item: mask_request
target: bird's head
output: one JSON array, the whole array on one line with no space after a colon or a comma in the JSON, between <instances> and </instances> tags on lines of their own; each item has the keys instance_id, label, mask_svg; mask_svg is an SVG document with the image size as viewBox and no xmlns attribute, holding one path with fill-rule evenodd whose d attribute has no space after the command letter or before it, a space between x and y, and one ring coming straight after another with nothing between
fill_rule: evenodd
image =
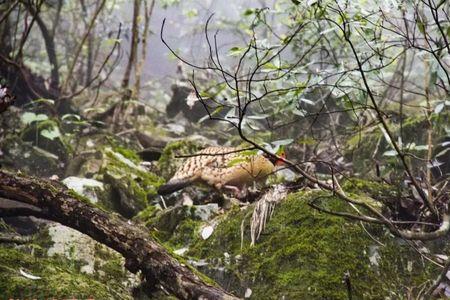
<instances>
[{"instance_id":1,"label":"bird's head","mask_svg":"<svg viewBox=\"0 0 450 300\"><path fill-rule=\"evenodd\" d=\"M278 150L276 152L277 157L274 157L270 155L266 154L264 154L265 157L270 160L275 167L285 165L285 164L280 158L286 159L286 155L285 150L283 146L280 146Z\"/></svg>"}]
</instances>

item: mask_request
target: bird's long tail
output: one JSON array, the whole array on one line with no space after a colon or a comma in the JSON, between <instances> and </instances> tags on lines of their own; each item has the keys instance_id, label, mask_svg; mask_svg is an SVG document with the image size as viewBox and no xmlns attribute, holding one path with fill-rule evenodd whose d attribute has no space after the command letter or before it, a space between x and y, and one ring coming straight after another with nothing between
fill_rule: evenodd
<instances>
[{"instance_id":1,"label":"bird's long tail","mask_svg":"<svg viewBox=\"0 0 450 300\"><path fill-rule=\"evenodd\" d=\"M192 180L186 179L177 179L175 180L171 180L165 184L159 187L158 192L159 195L167 195L184 188L192 184Z\"/></svg>"}]
</instances>

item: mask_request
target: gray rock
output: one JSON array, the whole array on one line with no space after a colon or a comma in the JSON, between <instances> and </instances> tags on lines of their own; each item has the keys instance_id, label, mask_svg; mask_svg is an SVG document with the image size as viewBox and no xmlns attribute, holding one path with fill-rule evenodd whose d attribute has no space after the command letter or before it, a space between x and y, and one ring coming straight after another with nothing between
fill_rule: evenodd
<instances>
[{"instance_id":1,"label":"gray rock","mask_svg":"<svg viewBox=\"0 0 450 300\"><path fill-rule=\"evenodd\" d=\"M215 215L218 214L219 209L219 205L216 203L211 203L204 205L200 205L194 206L195 208L194 212L194 216L197 217L203 221L206 221L210 219Z\"/></svg>"},{"instance_id":2,"label":"gray rock","mask_svg":"<svg viewBox=\"0 0 450 300\"><path fill-rule=\"evenodd\" d=\"M97 203L98 199L97 192L99 191L103 191L104 187L102 182L92 179L71 176L66 178L62 181L67 187L73 190L80 195L87 197L92 203Z\"/></svg>"}]
</instances>

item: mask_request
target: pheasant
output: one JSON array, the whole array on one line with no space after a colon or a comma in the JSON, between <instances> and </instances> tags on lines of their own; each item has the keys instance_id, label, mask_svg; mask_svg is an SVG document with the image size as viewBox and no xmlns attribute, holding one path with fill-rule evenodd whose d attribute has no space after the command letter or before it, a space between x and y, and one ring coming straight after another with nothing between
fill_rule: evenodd
<instances>
[{"instance_id":1,"label":"pheasant","mask_svg":"<svg viewBox=\"0 0 450 300\"><path fill-rule=\"evenodd\" d=\"M173 177L164 185L159 188L158 194L163 195L169 194L193 184L198 183L204 183L214 187L219 190L227 188L238 192L248 184L264 179L273 172L276 166L283 164L281 160L274 159L264 154L252 154L244 153L242 149L233 147L209 147L200 151L187 159L182 166L178 169ZM276 154L281 157L285 157L283 149Z\"/></svg>"}]
</instances>

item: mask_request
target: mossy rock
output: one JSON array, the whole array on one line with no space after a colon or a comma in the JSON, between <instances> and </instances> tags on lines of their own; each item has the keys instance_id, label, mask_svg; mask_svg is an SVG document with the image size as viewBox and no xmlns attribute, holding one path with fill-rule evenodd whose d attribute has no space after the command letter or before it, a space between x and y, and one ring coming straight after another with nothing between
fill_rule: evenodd
<instances>
[{"instance_id":1,"label":"mossy rock","mask_svg":"<svg viewBox=\"0 0 450 300\"><path fill-rule=\"evenodd\" d=\"M19 170L27 174L45 177L51 176L55 174L62 176L63 174L63 166L57 156L42 149L33 146L29 143L25 142L18 137L12 135L2 140L1 147L4 155L1 157L0 162L4 168L7 168L15 171Z\"/></svg>"},{"instance_id":2,"label":"mossy rock","mask_svg":"<svg viewBox=\"0 0 450 300\"><path fill-rule=\"evenodd\" d=\"M202 223L200 219L195 216L195 207L181 206L172 207L166 210L161 210L154 206L148 206L147 208L140 212L136 219L143 222L152 231L152 235L169 247L175 249L185 247L192 243L199 235L199 230Z\"/></svg>"},{"instance_id":3,"label":"mossy rock","mask_svg":"<svg viewBox=\"0 0 450 300\"><path fill-rule=\"evenodd\" d=\"M72 298L85 299L89 298L102 299L132 299L131 295L126 293L122 289L119 293L113 290L108 282L99 280L93 276L80 273L74 265L69 261L61 257L51 258L38 258L15 249L2 246L0 249L0 294L4 297L13 299L26 299L31 298L35 299L48 298ZM20 273L21 270L27 273L41 278L35 280L27 278Z\"/></svg>"},{"instance_id":4,"label":"mossy rock","mask_svg":"<svg viewBox=\"0 0 450 300\"><path fill-rule=\"evenodd\" d=\"M165 181L162 178L140 165L141 159L136 152L133 147L129 146L113 137L110 138L107 134L95 134L80 140L80 149L87 149L81 154L73 158L69 164L66 172L66 176L78 176L95 179L103 182L105 189L97 194L99 201L99 205L111 210L118 212L124 216L130 218L146 207L150 199L156 196L158 187Z\"/></svg>"},{"instance_id":5,"label":"mossy rock","mask_svg":"<svg viewBox=\"0 0 450 300\"><path fill-rule=\"evenodd\" d=\"M399 160L396 156L387 156L383 154L387 151L394 151L383 135L379 127L372 126L362 131L357 130L357 133L349 137L346 143L345 151L345 155L347 159L352 161L354 171L360 173L365 176L375 174L375 160L384 162L378 166L383 177L392 174L402 178L404 169ZM390 131L397 137L400 136L400 131L403 138L403 146L411 145L422 146L427 145L427 130L429 123L425 115L413 115L404 119L401 127L398 120L387 120ZM432 125L434 143L446 136L445 125L450 122L450 112L442 112L439 114L433 114L430 120ZM416 155L420 157L424 157L426 148L419 149L413 147L406 152ZM417 160L409 160L408 163L415 167L423 167L423 163Z\"/></svg>"},{"instance_id":6,"label":"mossy rock","mask_svg":"<svg viewBox=\"0 0 450 300\"><path fill-rule=\"evenodd\" d=\"M319 196L324 197L324 192L311 191L292 194L277 206L260 239L255 246L250 247L249 229L250 215L248 211L232 210L216 228L212 236L206 240L196 239L188 253L191 257L209 262L208 268L202 270L234 293L242 296L247 287L253 291L251 299L347 299L347 290L342 281L344 274L348 271L351 277L353 297L357 299L383 299L387 297L402 297L405 293L404 287L418 286L432 276L430 272L433 267L425 266L415 252L405 244L399 243L379 227L368 226L364 229L358 224L339 217L317 212L308 206L307 202ZM330 195L323 204L328 209L334 211L348 211L348 206ZM381 247L368 236L365 230L369 231L386 246ZM241 247L241 227L244 217L244 239ZM225 252L230 255L229 261L224 259ZM216 270L226 270L226 277ZM234 279L233 285L228 284Z\"/></svg>"},{"instance_id":7,"label":"mossy rock","mask_svg":"<svg viewBox=\"0 0 450 300\"><path fill-rule=\"evenodd\" d=\"M112 134L102 130L94 130L92 131L76 137L76 139L72 139L72 147L77 148L77 153L69 161L66 170L66 176L80 176L88 178L95 176L99 173L105 156L103 155L105 148L109 148L137 164L141 161L135 152L138 151L137 145L131 141L112 135Z\"/></svg>"},{"instance_id":8,"label":"mossy rock","mask_svg":"<svg viewBox=\"0 0 450 300\"><path fill-rule=\"evenodd\" d=\"M386 183L373 180L366 180L358 178L348 178L342 182L342 188L347 192L359 195L365 194L372 198L376 200L384 203L393 201L398 200L400 195L402 191L398 185L394 186Z\"/></svg>"},{"instance_id":9,"label":"mossy rock","mask_svg":"<svg viewBox=\"0 0 450 300\"><path fill-rule=\"evenodd\" d=\"M403 124L402 129L405 144L413 142L417 145L425 145L427 142L427 129L429 125L427 118L425 114L419 115L416 114L406 118ZM432 114L430 119L433 132L433 136L436 140L446 135L446 126L450 121L450 111L443 111L438 114ZM397 126L393 129L396 130L397 135L400 130L400 126Z\"/></svg>"},{"instance_id":10,"label":"mossy rock","mask_svg":"<svg viewBox=\"0 0 450 300\"><path fill-rule=\"evenodd\" d=\"M8 109L0 114L0 128L2 128L2 134L19 132L23 129L24 125L24 124L21 119L21 116L23 112L21 108L14 106L10 106Z\"/></svg>"},{"instance_id":11,"label":"mossy rock","mask_svg":"<svg viewBox=\"0 0 450 300\"><path fill-rule=\"evenodd\" d=\"M124 149L120 149L116 152L113 148L105 148L103 152L104 156L103 161L103 165L100 173L106 185L111 191L109 203L102 203L107 207L112 208L127 217L131 217L147 206L150 199L156 195L158 187L165 181L162 178L153 173L146 170L138 164L140 160L138 156L131 150L124 151Z\"/></svg>"},{"instance_id":12,"label":"mossy rock","mask_svg":"<svg viewBox=\"0 0 450 300\"><path fill-rule=\"evenodd\" d=\"M381 133L375 129L371 129L370 131L365 131L360 134L357 134L349 138L346 143L345 151L345 155L348 160L351 161L355 172L363 173L363 171L365 175L371 174L366 170L373 170L372 172L373 174L375 170L374 166L374 161L372 157L375 149L381 149L378 151L383 151L387 145ZM379 152L377 157L380 155Z\"/></svg>"}]
</instances>

